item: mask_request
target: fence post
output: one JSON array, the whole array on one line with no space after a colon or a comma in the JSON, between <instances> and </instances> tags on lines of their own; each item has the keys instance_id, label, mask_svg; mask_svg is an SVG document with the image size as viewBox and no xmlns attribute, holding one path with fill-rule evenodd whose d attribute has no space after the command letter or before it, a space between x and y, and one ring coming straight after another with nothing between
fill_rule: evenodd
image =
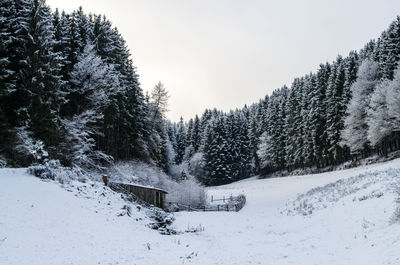
<instances>
[{"instance_id":1,"label":"fence post","mask_svg":"<svg viewBox=\"0 0 400 265\"><path fill-rule=\"evenodd\" d=\"M108 176L107 175L103 175L103 181L105 186L109 185L108 184Z\"/></svg>"},{"instance_id":2,"label":"fence post","mask_svg":"<svg viewBox=\"0 0 400 265\"><path fill-rule=\"evenodd\" d=\"M220 205L218 203L217 207L217 211L219 211L219 207Z\"/></svg>"},{"instance_id":3,"label":"fence post","mask_svg":"<svg viewBox=\"0 0 400 265\"><path fill-rule=\"evenodd\" d=\"M211 202L213 202L213 195L211 195Z\"/></svg>"},{"instance_id":4,"label":"fence post","mask_svg":"<svg viewBox=\"0 0 400 265\"><path fill-rule=\"evenodd\" d=\"M225 204L225 196L223 196L223 201Z\"/></svg>"}]
</instances>

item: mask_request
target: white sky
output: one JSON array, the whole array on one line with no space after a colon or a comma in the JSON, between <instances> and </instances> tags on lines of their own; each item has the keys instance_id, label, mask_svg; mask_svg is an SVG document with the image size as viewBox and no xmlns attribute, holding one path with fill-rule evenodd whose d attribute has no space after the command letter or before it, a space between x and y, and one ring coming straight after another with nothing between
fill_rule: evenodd
<instances>
[{"instance_id":1,"label":"white sky","mask_svg":"<svg viewBox=\"0 0 400 265\"><path fill-rule=\"evenodd\" d=\"M176 121L182 116L187 120L197 114L201 114L205 108L217 108L225 111L253 103L285 84L289 85L294 78L316 70L320 63L334 60L338 54L347 55L349 51L361 49L371 38L377 38L400 13L400 0L394 0L270 0L94 0L46 0L53 10L57 7L69 12L82 6L86 13L105 14L120 31L132 53L133 60L139 74L143 90L148 92L160 79L171 94L169 118Z\"/></svg>"}]
</instances>

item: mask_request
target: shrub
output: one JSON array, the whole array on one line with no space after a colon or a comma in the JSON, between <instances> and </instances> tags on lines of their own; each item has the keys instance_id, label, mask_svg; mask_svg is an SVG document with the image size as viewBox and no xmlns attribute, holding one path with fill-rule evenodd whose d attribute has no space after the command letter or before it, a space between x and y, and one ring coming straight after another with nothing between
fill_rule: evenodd
<instances>
[{"instance_id":1,"label":"shrub","mask_svg":"<svg viewBox=\"0 0 400 265\"><path fill-rule=\"evenodd\" d=\"M58 181L62 183L68 182L72 180L78 180L84 183L86 179L91 178L86 172L81 169L77 167L63 167L59 160L48 160L41 164L34 164L28 168L28 173L36 176L42 179L49 179Z\"/></svg>"}]
</instances>

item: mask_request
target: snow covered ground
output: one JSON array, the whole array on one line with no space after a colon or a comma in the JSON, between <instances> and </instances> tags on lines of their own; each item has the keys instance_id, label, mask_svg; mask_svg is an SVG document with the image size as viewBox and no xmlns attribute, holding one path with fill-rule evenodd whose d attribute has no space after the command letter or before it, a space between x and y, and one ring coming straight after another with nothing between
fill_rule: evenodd
<instances>
[{"instance_id":1,"label":"snow covered ground","mask_svg":"<svg viewBox=\"0 0 400 265\"><path fill-rule=\"evenodd\" d=\"M392 222L396 196L393 191L400 178L400 158L389 162L341 171L320 174L260 180L253 178L223 186L210 188L208 192L209 197L220 198L244 193L247 198L247 205L239 212L181 212L175 214L174 228L184 233L166 236L145 226L152 221L132 203L129 216L124 206L128 204L117 194L99 184L74 182L63 187L53 182L45 182L24 173L25 169L0 169L0 264L233 264L400 264L400 222ZM196 229L200 232L186 233L182 231Z\"/></svg>"}]
</instances>

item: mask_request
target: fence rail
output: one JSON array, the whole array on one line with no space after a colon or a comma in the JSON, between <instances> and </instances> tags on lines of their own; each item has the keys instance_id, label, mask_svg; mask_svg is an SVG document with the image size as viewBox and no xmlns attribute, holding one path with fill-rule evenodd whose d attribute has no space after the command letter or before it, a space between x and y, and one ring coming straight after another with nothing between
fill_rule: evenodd
<instances>
[{"instance_id":1,"label":"fence rail","mask_svg":"<svg viewBox=\"0 0 400 265\"><path fill-rule=\"evenodd\" d=\"M227 201L227 203L208 206L196 206L186 205L179 203L169 202L170 205L174 204L175 205L181 210L192 211L196 211L200 212L201 211L205 212L210 211L233 211L237 212L241 210L244 206L246 202L246 197L243 195L238 195L240 196L232 197L232 196L227 199L223 199L213 200L214 201Z\"/></svg>"}]
</instances>

